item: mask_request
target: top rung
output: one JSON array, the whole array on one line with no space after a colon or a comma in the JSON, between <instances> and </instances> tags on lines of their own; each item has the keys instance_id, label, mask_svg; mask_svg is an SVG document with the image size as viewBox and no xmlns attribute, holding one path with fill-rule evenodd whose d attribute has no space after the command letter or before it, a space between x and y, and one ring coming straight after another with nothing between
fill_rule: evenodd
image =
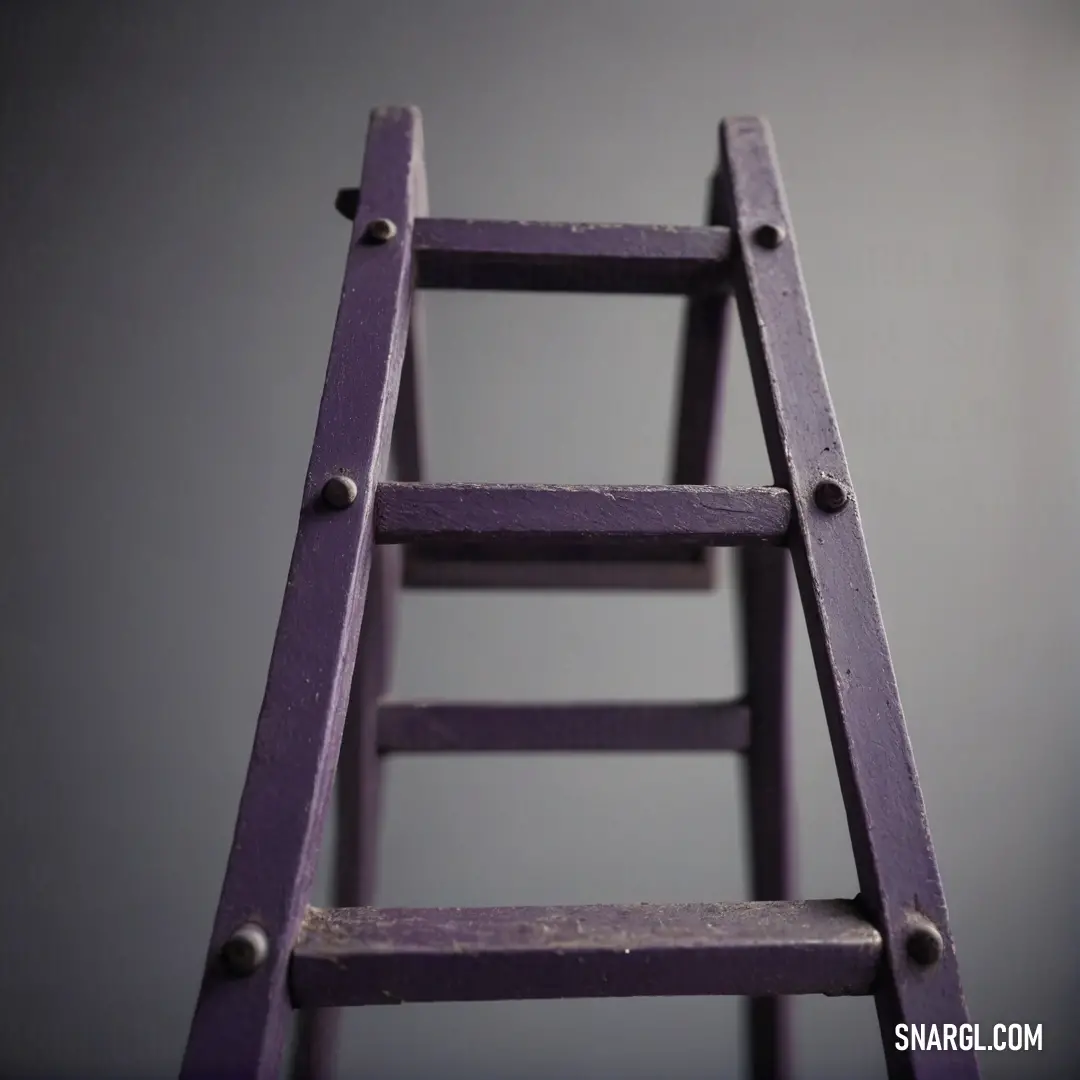
<instances>
[{"instance_id":1,"label":"top rung","mask_svg":"<svg viewBox=\"0 0 1080 1080\"><path fill-rule=\"evenodd\" d=\"M412 240L418 287L425 289L675 295L697 295L721 290L727 278L731 249L730 231L725 228L698 226L615 225L421 218L414 222ZM344 217L356 218L356 189L340 191L336 205Z\"/></svg>"}]
</instances>

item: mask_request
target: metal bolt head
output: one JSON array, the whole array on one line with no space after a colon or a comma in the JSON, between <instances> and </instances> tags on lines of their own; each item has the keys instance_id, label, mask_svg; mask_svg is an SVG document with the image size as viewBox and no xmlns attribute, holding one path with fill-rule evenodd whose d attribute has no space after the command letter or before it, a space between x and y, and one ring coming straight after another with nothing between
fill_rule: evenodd
<instances>
[{"instance_id":1,"label":"metal bolt head","mask_svg":"<svg viewBox=\"0 0 1080 1080\"><path fill-rule=\"evenodd\" d=\"M221 957L228 971L235 976L247 976L252 974L265 963L269 955L269 943L265 930L253 923L247 923L238 928L222 946Z\"/></svg>"},{"instance_id":2,"label":"metal bolt head","mask_svg":"<svg viewBox=\"0 0 1080 1080\"><path fill-rule=\"evenodd\" d=\"M912 920L906 939L906 951L912 962L921 967L929 967L937 963L943 956L945 947L944 940L939 930L927 919L921 916Z\"/></svg>"},{"instance_id":3,"label":"metal bolt head","mask_svg":"<svg viewBox=\"0 0 1080 1080\"><path fill-rule=\"evenodd\" d=\"M823 479L817 485L814 491L814 502L819 509L827 513L837 513L845 507L848 501L848 493L840 483L830 479Z\"/></svg>"},{"instance_id":4,"label":"metal bolt head","mask_svg":"<svg viewBox=\"0 0 1080 1080\"><path fill-rule=\"evenodd\" d=\"M394 237L398 229L392 220L385 218L376 218L369 222L365 229L364 237L368 242L381 244L385 243Z\"/></svg>"},{"instance_id":5,"label":"metal bolt head","mask_svg":"<svg viewBox=\"0 0 1080 1080\"><path fill-rule=\"evenodd\" d=\"M786 240L786 232L782 225L771 223L763 223L756 228L753 235L755 241L760 247L770 250L775 250Z\"/></svg>"},{"instance_id":6,"label":"metal bolt head","mask_svg":"<svg viewBox=\"0 0 1080 1080\"><path fill-rule=\"evenodd\" d=\"M358 494L358 489L354 480L348 476L338 475L327 480L322 491L322 496L325 503L335 509L345 509L354 503Z\"/></svg>"}]
</instances>

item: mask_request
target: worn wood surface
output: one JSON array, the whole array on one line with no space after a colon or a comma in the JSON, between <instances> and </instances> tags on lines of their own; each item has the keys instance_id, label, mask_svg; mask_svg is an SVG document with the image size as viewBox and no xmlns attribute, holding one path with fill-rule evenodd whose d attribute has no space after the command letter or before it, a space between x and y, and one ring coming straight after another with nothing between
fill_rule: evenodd
<instances>
[{"instance_id":1,"label":"worn wood surface","mask_svg":"<svg viewBox=\"0 0 1080 1080\"><path fill-rule=\"evenodd\" d=\"M390 703L384 703L379 710L379 750L384 753L464 752L677 751L742 751L748 747L750 739L750 711L742 702L697 703L652 703L628 702L560 704L448 703Z\"/></svg>"},{"instance_id":2,"label":"worn wood surface","mask_svg":"<svg viewBox=\"0 0 1080 1080\"><path fill-rule=\"evenodd\" d=\"M645 225L607 225L475 220L423 219L417 222L413 241L420 288L625 294L690 294L717 289L725 276L731 244L727 229Z\"/></svg>"},{"instance_id":3,"label":"worn wood surface","mask_svg":"<svg viewBox=\"0 0 1080 1080\"><path fill-rule=\"evenodd\" d=\"M201 989L182 1068L183 1080L228 1076L232 1080L278 1080L291 1007L286 992L288 957L306 910L336 764L355 659L374 540L374 500L377 481L384 475L407 332L413 276L410 256L414 184L422 162L420 123L414 109L381 109L373 114L368 136L359 203L304 492L298 529L265 693ZM268 962L247 978L229 977L218 958L223 944L239 925L255 920L270 938ZM345 470L359 488L356 503L344 511L329 510L320 499L326 479ZM382 216L397 223L397 237L379 246L361 242L367 220Z\"/></svg>"},{"instance_id":4,"label":"worn wood surface","mask_svg":"<svg viewBox=\"0 0 1080 1080\"><path fill-rule=\"evenodd\" d=\"M798 902L464 909L311 909L294 953L291 975L293 1000L299 1006L398 1004L407 1002L726 994L867 994L877 971L881 938L848 900Z\"/></svg>"},{"instance_id":5,"label":"worn wood surface","mask_svg":"<svg viewBox=\"0 0 1080 1080\"><path fill-rule=\"evenodd\" d=\"M376 505L377 542L387 544L417 541L448 543L481 542L530 545L533 550L558 542L644 543L671 540L715 546L783 542L790 522L790 496L779 488L754 488L613 486L609 487L475 484L388 484L380 485Z\"/></svg>"},{"instance_id":6,"label":"worn wood surface","mask_svg":"<svg viewBox=\"0 0 1080 1080\"><path fill-rule=\"evenodd\" d=\"M736 292L775 483L792 491L794 515L791 548L847 813L862 898L885 938L888 964L876 1000L891 1080L970 1079L979 1075L974 1051L896 1051L895 1024L906 1021L963 1024L969 1022L949 930L946 908L856 502L811 319L789 215L769 135L761 119L726 120L721 135L722 166L728 185L729 220L736 231L745 274L735 273ZM908 919L914 911L927 915L946 939L944 958L930 970L919 969L906 954ZM847 506L830 514L815 506L813 491L822 479L835 480L849 495ZM778 246L763 246L755 240L762 225L778 227L787 235Z\"/></svg>"}]
</instances>

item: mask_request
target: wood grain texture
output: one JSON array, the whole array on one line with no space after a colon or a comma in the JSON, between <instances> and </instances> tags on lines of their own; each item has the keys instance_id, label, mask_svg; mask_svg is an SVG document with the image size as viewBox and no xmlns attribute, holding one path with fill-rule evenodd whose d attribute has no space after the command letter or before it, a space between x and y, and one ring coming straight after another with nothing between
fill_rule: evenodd
<instances>
[{"instance_id":1,"label":"wood grain texture","mask_svg":"<svg viewBox=\"0 0 1080 1080\"><path fill-rule=\"evenodd\" d=\"M895 1050L895 1025L904 1021L962 1025L968 1021L943 894L851 480L819 354L792 228L769 133L761 119L726 120L721 133L722 166L728 185L729 220L736 231L744 274L734 274L738 303L775 483L793 493L791 548L845 804L863 901L885 937L887 965L876 1000L891 1080L971 1079L979 1075L974 1052ZM930 918L946 940L945 955L931 970L919 969L906 954L908 919L916 911ZM848 491L848 505L835 514L816 507L812 492L822 479L831 479ZM780 244L763 246L755 240L762 225L779 227L787 235Z\"/></svg>"},{"instance_id":2,"label":"wood grain texture","mask_svg":"<svg viewBox=\"0 0 1080 1080\"><path fill-rule=\"evenodd\" d=\"M726 275L731 240L727 229L699 227L573 224L534 222L434 219L417 220L413 242L420 289L682 295L717 290Z\"/></svg>"},{"instance_id":3,"label":"wood grain texture","mask_svg":"<svg viewBox=\"0 0 1080 1080\"><path fill-rule=\"evenodd\" d=\"M440 484L413 485L392 483L380 485L376 505L376 530L378 543L431 542L447 543L478 542L522 545L537 550L554 542L649 543L676 539L683 543L728 546L750 543L781 543L790 523L790 496L778 488L660 487L577 487L530 485Z\"/></svg>"},{"instance_id":4,"label":"wood grain texture","mask_svg":"<svg viewBox=\"0 0 1080 1080\"><path fill-rule=\"evenodd\" d=\"M740 994L806 994L863 995L870 991L881 952L881 938L848 900L798 902L464 909L311 909L292 959L291 984L294 1003L299 1006L400 1004L408 1002Z\"/></svg>"},{"instance_id":5,"label":"wood grain texture","mask_svg":"<svg viewBox=\"0 0 1080 1080\"><path fill-rule=\"evenodd\" d=\"M750 712L742 702L695 703L651 703L629 702L557 704L431 703L383 703L379 711L379 748L382 753L464 752L681 751L743 751L750 742Z\"/></svg>"}]
</instances>

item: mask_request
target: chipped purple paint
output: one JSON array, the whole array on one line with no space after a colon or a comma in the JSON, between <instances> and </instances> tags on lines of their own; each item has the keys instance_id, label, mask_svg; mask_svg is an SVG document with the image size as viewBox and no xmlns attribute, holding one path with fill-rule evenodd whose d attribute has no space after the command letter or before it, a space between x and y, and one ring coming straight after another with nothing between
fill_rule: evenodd
<instances>
[{"instance_id":1,"label":"chipped purple paint","mask_svg":"<svg viewBox=\"0 0 1080 1080\"><path fill-rule=\"evenodd\" d=\"M183 1080L225 1077L235 1080L277 1080L289 1016L286 977L290 951L305 912L338 754L356 651L374 537L374 495L384 471L406 337L412 279L410 245L415 177L422 166L420 121L413 109L381 109L372 114L360 198L303 499L299 526L261 713L199 997L182 1068ZM218 959L221 947L236 927L250 919L262 925L271 941L267 963L247 979L228 978ZM319 496L327 477L342 471L354 477L360 493L355 505L345 512L325 510ZM386 216L398 225L397 237L382 246L360 243L367 219Z\"/></svg>"},{"instance_id":2,"label":"chipped purple paint","mask_svg":"<svg viewBox=\"0 0 1080 1080\"><path fill-rule=\"evenodd\" d=\"M752 543L781 543L790 524L790 496L778 488L660 487L563 487L538 485L418 484L380 484L376 504L376 542L389 544L409 541L527 543L539 548L553 542L647 542L677 539L688 542L724 546Z\"/></svg>"},{"instance_id":3,"label":"chipped purple paint","mask_svg":"<svg viewBox=\"0 0 1080 1080\"><path fill-rule=\"evenodd\" d=\"M785 199L766 125L753 118L726 120L721 131L722 166L728 182L729 220L737 233L745 273L733 276L775 483L793 493L795 517L790 542L847 813L863 903L885 937L888 963L876 999L889 1073L893 1080L967 1079L979 1075L974 1051L897 1051L893 1026L900 1022L965 1024L968 1018L949 930L945 903L856 504L852 496L841 513L825 514L813 504L813 488L825 476L853 490L819 354ZM915 910L928 916L946 939L945 957L931 970L918 970L905 952L905 921ZM753 236L762 224L781 225L787 238L771 251L758 245Z\"/></svg>"},{"instance_id":4,"label":"chipped purple paint","mask_svg":"<svg viewBox=\"0 0 1080 1080\"><path fill-rule=\"evenodd\" d=\"M310 911L295 950L290 979L291 992L297 1006L339 1003L370 1005L416 1002L655 996L740 995L748 993L866 995L877 972L882 940L848 900L820 900L803 902L461 909L335 909Z\"/></svg>"},{"instance_id":5,"label":"chipped purple paint","mask_svg":"<svg viewBox=\"0 0 1080 1080\"><path fill-rule=\"evenodd\" d=\"M705 227L569 224L533 222L427 219L417 221L413 240L419 287L427 289L452 289L629 294L683 295L718 289L726 275L730 244L729 230Z\"/></svg>"},{"instance_id":6,"label":"chipped purple paint","mask_svg":"<svg viewBox=\"0 0 1080 1080\"><path fill-rule=\"evenodd\" d=\"M379 710L379 750L384 753L461 752L682 751L743 751L750 743L750 709L742 702L648 704L644 703L518 704L481 703L461 704L385 702Z\"/></svg>"}]
</instances>

